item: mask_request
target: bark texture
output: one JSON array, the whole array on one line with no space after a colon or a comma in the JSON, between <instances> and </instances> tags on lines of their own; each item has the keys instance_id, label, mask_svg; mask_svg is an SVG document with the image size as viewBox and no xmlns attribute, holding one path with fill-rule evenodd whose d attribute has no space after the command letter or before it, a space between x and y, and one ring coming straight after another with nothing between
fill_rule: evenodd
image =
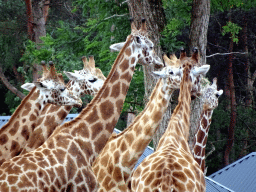
<instances>
[{"instance_id":1,"label":"bark texture","mask_svg":"<svg viewBox=\"0 0 256 192\"><path fill-rule=\"evenodd\" d=\"M234 139L236 120L236 114L237 116L236 107L236 100L234 83L233 74L233 65L232 67L233 61L233 54L230 54L228 60L228 79L230 98L230 107L231 111L230 118L230 123L228 129L228 139L225 147L224 158L224 164L225 166L229 165L229 159L230 153L232 149L234 143ZM229 52L232 52L233 50L233 42L231 38L229 48Z\"/></svg>"},{"instance_id":2,"label":"bark texture","mask_svg":"<svg viewBox=\"0 0 256 192\"><path fill-rule=\"evenodd\" d=\"M202 65L206 64L206 58L207 36L208 28L210 13L210 0L193 0L191 18L191 22L189 38L189 51L191 56L194 47L197 47L199 51L200 55L200 65ZM189 144L191 151L192 149L193 141L196 131L203 105L201 100L200 97L191 102L191 115L190 122L191 126L189 140Z\"/></svg>"},{"instance_id":3,"label":"bark texture","mask_svg":"<svg viewBox=\"0 0 256 192\"><path fill-rule=\"evenodd\" d=\"M160 44L159 46L160 40L160 33L166 24L164 11L162 5L162 1L154 0L129 0L128 3L129 11L130 15L134 20L136 26L140 28L141 19L145 17L147 24L147 28L150 38L153 42L155 46L155 51L157 55L161 57L162 54ZM155 67L149 66L145 66L144 68L143 66L144 74L144 79L145 91L144 102L147 103L152 91L156 84L156 80L149 74L154 70L157 70L153 68ZM167 112L161 123L159 128L155 135L154 139L154 145L155 147L161 137L167 126L170 118L170 113L172 112Z\"/></svg>"}]
</instances>

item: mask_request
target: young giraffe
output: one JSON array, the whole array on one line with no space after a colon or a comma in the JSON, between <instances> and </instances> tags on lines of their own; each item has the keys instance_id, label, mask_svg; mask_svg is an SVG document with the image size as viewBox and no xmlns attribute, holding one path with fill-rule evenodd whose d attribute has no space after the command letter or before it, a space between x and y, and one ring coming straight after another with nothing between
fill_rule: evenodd
<instances>
[{"instance_id":1,"label":"young giraffe","mask_svg":"<svg viewBox=\"0 0 256 192\"><path fill-rule=\"evenodd\" d=\"M182 70L180 67L180 61L173 55L170 61L165 54L163 58L167 67L166 67L160 72L154 72L153 74L158 77L162 77L158 81L150 97L150 99L145 108L135 119L131 125L121 133L117 135L112 134L112 136L96 159L93 164L93 170L100 184L99 192L106 191L130 191L128 185L131 173L136 163L150 142L161 121L162 118L168 106L171 95L174 89L179 89L180 85ZM206 68L203 66L196 70L201 70L201 68Z\"/></svg>"},{"instance_id":2,"label":"young giraffe","mask_svg":"<svg viewBox=\"0 0 256 192\"><path fill-rule=\"evenodd\" d=\"M177 105L170 119L167 129L161 138L155 152L143 160L141 164L137 168L132 175L131 183L132 191L159 191L163 192L176 191L187 191L191 192L196 191L205 191L205 182L204 175L196 161L194 159L191 153L187 142L189 133L190 110L192 82L200 86L200 82L195 79L195 76L200 70L193 70L194 65L198 63L198 52L196 49L191 58L186 57L184 50L181 54L180 59L184 68L182 80L180 86L180 91Z\"/></svg>"},{"instance_id":3,"label":"young giraffe","mask_svg":"<svg viewBox=\"0 0 256 192\"><path fill-rule=\"evenodd\" d=\"M20 154L24 154L33 150L37 148L43 144L50 136L57 126L61 124L72 108L71 106L58 106L49 104L45 107L40 116L36 122L34 131L24 147ZM103 84L106 78L102 73L100 69L95 68L95 61L93 56L89 56L89 62L86 57L82 58L84 66L83 70L75 71L75 73L67 72L64 73L71 79L76 79L74 80L70 80L67 84L67 88L71 91L78 97L81 97L86 94L94 96L99 91Z\"/></svg>"},{"instance_id":4,"label":"young giraffe","mask_svg":"<svg viewBox=\"0 0 256 192\"><path fill-rule=\"evenodd\" d=\"M213 81L212 85L208 85L204 90L203 97L203 110L200 117L199 121L199 125L197 131L195 135L193 147L192 152L194 158L197 162L201 168L204 174L205 174L205 151L208 135L208 134L210 127L213 111L218 105L218 100L219 96L221 96L223 92L223 90L217 90L217 78L214 78Z\"/></svg>"},{"instance_id":5,"label":"young giraffe","mask_svg":"<svg viewBox=\"0 0 256 192\"><path fill-rule=\"evenodd\" d=\"M21 103L15 111L8 122L0 130L0 165L6 160L20 154L21 151L35 128L37 119L41 114L44 108L48 103L60 105L74 105L80 107L82 103L81 99L73 95L73 93L66 89L62 75L56 73L54 65L50 61L50 70L48 70L44 62L42 62L43 68L43 77L36 82L34 82L35 87L31 90L29 94L23 99Z\"/></svg>"},{"instance_id":6,"label":"young giraffe","mask_svg":"<svg viewBox=\"0 0 256 192\"><path fill-rule=\"evenodd\" d=\"M11 190L22 191L77 191L88 191L92 192L97 191L98 183L91 166L94 160L100 152L111 135L120 115L124 100L128 90L134 71L136 64L139 59L144 64L157 64L163 66L163 64L153 51L154 44L147 38L146 25L145 20L143 20L141 29L137 30L132 22L132 33L128 36L125 44L116 59L114 64L103 86L91 102L74 120L57 127L53 133L44 144L35 150L20 156L15 157L10 160L5 162L0 168L0 190L5 191Z\"/></svg>"}]
</instances>

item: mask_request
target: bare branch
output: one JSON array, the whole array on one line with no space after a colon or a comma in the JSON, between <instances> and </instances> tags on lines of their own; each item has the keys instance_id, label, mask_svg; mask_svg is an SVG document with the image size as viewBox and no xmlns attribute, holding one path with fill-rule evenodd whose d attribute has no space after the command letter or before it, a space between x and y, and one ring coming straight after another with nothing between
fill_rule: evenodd
<instances>
[{"instance_id":1,"label":"bare branch","mask_svg":"<svg viewBox=\"0 0 256 192\"><path fill-rule=\"evenodd\" d=\"M247 52L231 52L229 53L217 53L210 55L206 56L206 58L212 57L218 55L223 55L236 54L247 54Z\"/></svg>"},{"instance_id":2,"label":"bare branch","mask_svg":"<svg viewBox=\"0 0 256 192\"><path fill-rule=\"evenodd\" d=\"M0 69L0 78L3 83L9 90L20 98L22 99L26 96L21 92L12 85L5 76L3 72L1 66Z\"/></svg>"},{"instance_id":3,"label":"bare branch","mask_svg":"<svg viewBox=\"0 0 256 192\"><path fill-rule=\"evenodd\" d=\"M256 70L255 70L252 76L252 82L254 82L256 78Z\"/></svg>"},{"instance_id":4,"label":"bare branch","mask_svg":"<svg viewBox=\"0 0 256 192\"><path fill-rule=\"evenodd\" d=\"M111 16L104 19L105 20L115 17L120 17L128 15L127 13L125 14L119 15L115 14Z\"/></svg>"},{"instance_id":5,"label":"bare branch","mask_svg":"<svg viewBox=\"0 0 256 192\"><path fill-rule=\"evenodd\" d=\"M210 145L211 143L212 148L210 152L209 152L205 155L205 159L215 151L215 147L211 141Z\"/></svg>"}]
</instances>

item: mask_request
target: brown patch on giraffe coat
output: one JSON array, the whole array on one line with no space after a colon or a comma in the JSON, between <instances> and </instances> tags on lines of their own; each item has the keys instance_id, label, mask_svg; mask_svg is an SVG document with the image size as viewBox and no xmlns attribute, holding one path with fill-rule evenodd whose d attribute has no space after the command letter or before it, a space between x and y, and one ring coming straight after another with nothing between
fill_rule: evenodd
<instances>
[{"instance_id":1,"label":"brown patch on giraffe coat","mask_svg":"<svg viewBox=\"0 0 256 192\"><path fill-rule=\"evenodd\" d=\"M27 172L26 174L30 181L32 181L35 186L37 185L37 177L36 172L32 171L31 172Z\"/></svg>"},{"instance_id":2,"label":"brown patch on giraffe coat","mask_svg":"<svg viewBox=\"0 0 256 192\"><path fill-rule=\"evenodd\" d=\"M89 114L88 115L85 119L89 124L93 124L95 122L99 119L97 108L95 105L92 109L92 112Z\"/></svg>"},{"instance_id":3,"label":"brown patch on giraffe coat","mask_svg":"<svg viewBox=\"0 0 256 192\"><path fill-rule=\"evenodd\" d=\"M120 95L120 90L121 90L120 86L120 82L117 82L117 83L113 85L111 91L112 89L111 94L110 96L116 98Z\"/></svg>"},{"instance_id":4,"label":"brown patch on giraffe coat","mask_svg":"<svg viewBox=\"0 0 256 192\"><path fill-rule=\"evenodd\" d=\"M59 183L61 184L62 183L66 183L67 182L66 179L65 174L66 176L65 168L64 170L63 166L57 166L59 167L55 167L55 169L57 173L57 174L61 180L62 182Z\"/></svg>"},{"instance_id":5,"label":"brown patch on giraffe coat","mask_svg":"<svg viewBox=\"0 0 256 192\"><path fill-rule=\"evenodd\" d=\"M197 135L197 141L198 143L202 143L204 138L205 138L205 133L201 130L200 129Z\"/></svg>"},{"instance_id":6,"label":"brown patch on giraffe coat","mask_svg":"<svg viewBox=\"0 0 256 192\"><path fill-rule=\"evenodd\" d=\"M119 151L115 151L113 155L114 160L114 164L117 164L119 161L120 154Z\"/></svg>"},{"instance_id":7,"label":"brown patch on giraffe coat","mask_svg":"<svg viewBox=\"0 0 256 192\"><path fill-rule=\"evenodd\" d=\"M65 157L66 153L65 151L60 149L57 149L53 151L53 153L60 164L63 164L64 162Z\"/></svg>"},{"instance_id":8,"label":"brown patch on giraffe coat","mask_svg":"<svg viewBox=\"0 0 256 192\"><path fill-rule=\"evenodd\" d=\"M201 149L202 149L200 146L196 145L194 146L194 150L197 156L201 156L202 155L201 151L202 153Z\"/></svg>"},{"instance_id":9,"label":"brown patch on giraffe coat","mask_svg":"<svg viewBox=\"0 0 256 192\"><path fill-rule=\"evenodd\" d=\"M78 167L86 166L86 162L83 155L77 146L72 142L72 143L68 152L70 152L68 153L77 159L77 163Z\"/></svg>"},{"instance_id":10,"label":"brown patch on giraffe coat","mask_svg":"<svg viewBox=\"0 0 256 192\"><path fill-rule=\"evenodd\" d=\"M16 134L20 126L19 120L18 122L17 120L13 125L13 126L9 131L9 132L12 136Z\"/></svg>"},{"instance_id":11,"label":"brown patch on giraffe coat","mask_svg":"<svg viewBox=\"0 0 256 192\"><path fill-rule=\"evenodd\" d=\"M26 188L33 187L33 185L25 175L22 175L20 178L20 179L17 185L19 188Z\"/></svg>"},{"instance_id":12,"label":"brown patch on giraffe coat","mask_svg":"<svg viewBox=\"0 0 256 192\"><path fill-rule=\"evenodd\" d=\"M2 145L6 144L8 140L8 136L5 134L4 134L0 136L0 145Z\"/></svg>"},{"instance_id":13,"label":"brown patch on giraffe coat","mask_svg":"<svg viewBox=\"0 0 256 192\"><path fill-rule=\"evenodd\" d=\"M82 183L80 182L83 182L83 177L80 170L79 170L75 179L73 180L77 183L76 184Z\"/></svg>"},{"instance_id":14,"label":"brown patch on giraffe coat","mask_svg":"<svg viewBox=\"0 0 256 192\"><path fill-rule=\"evenodd\" d=\"M113 114L114 112L114 107L112 103L108 100L106 100L106 101L100 104L100 109L102 118L105 120L109 119Z\"/></svg>"},{"instance_id":15,"label":"brown patch on giraffe coat","mask_svg":"<svg viewBox=\"0 0 256 192\"><path fill-rule=\"evenodd\" d=\"M100 159L100 165L104 167L107 167L109 156L107 153L106 155L105 155L101 158Z\"/></svg>"},{"instance_id":16,"label":"brown patch on giraffe coat","mask_svg":"<svg viewBox=\"0 0 256 192\"><path fill-rule=\"evenodd\" d=\"M55 181L54 184L59 190L62 186L61 183L57 177L55 177Z\"/></svg>"},{"instance_id":17,"label":"brown patch on giraffe coat","mask_svg":"<svg viewBox=\"0 0 256 192\"><path fill-rule=\"evenodd\" d=\"M75 140L79 145L81 149L85 154L87 159L88 159L92 156L93 152L92 145L90 142L83 142L82 140L78 139L79 140ZM86 161L87 160L83 159L85 161L82 161L82 160L78 162L78 166L79 168L83 166L83 165L86 166L87 164L86 165Z\"/></svg>"},{"instance_id":18,"label":"brown patch on giraffe coat","mask_svg":"<svg viewBox=\"0 0 256 192\"><path fill-rule=\"evenodd\" d=\"M124 54L128 57L130 57L131 53L131 49L132 48L128 47L125 49L125 53Z\"/></svg>"},{"instance_id":19,"label":"brown patch on giraffe coat","mask_svg":"<svg viewBox=\"0 0 256 192\"><path fill-rule=\"evenodd\" d=\"M51 138L47 140L47 145L49 149L54 149L55 147L55 146L54 142L52 138Z\"/></svg>"},{"instance_id":20,"label":"brown patch on giraffe coat","mask_svg":"<svg viewBox=\"0 0 256 192\"><path fill-rule=\"evenodd\" d=\"M131 74L130 74L128 70L127 72L120 77L120 78L125 80L130 83L132 78Z\"/></svg>"},{"instance_id":21,"label":"brown patch on giraffe coat","mask_svg":"<svg viewBox=\"0 0 256 192\"><path fill-rule=\"evenodd\" d=\"M30 139L29 138L29 132L27 124L26 126L25 124L22 128L21 134L25 139L26 140Z\"/></svg>"},{"instance_id":22,"label":"brown patch on giraffe coat","mask_svg":"<svg viewBox=\"0 0 256 192\"><path fill-rule=\"evenodd\" d=\"M0 191L1 191L5 192L6 190L6 192L9 191L9 184L8 186L6 182L4 182L0 184Z\"/></svg>"},{"instance_id":23,"label":"brown patch on giraffe coat","mask_svg":"<svg viewBox=\"0 0 256 192\"><path fill-rule=\"evenodd\" d=\"M76 136L77 134L80 135L85 138L89 138L90 134L88 130L88 128L84 122L83 122L79 123L79 124L76 128L75 127L71 133L72 136Z\"/></svg>"},{"instance_id":24,"label":"brown patch on giraffe coat","mask_svg":"<svg viewBox=\"0 0 256 192\"><path fill-rule=\"evenodd\" d=\"M129 86L124 83L122 83L122 94L125 95L127 94L129 87Z\"/></svg>"},{"instance_id":25,"label":"brown patch on giraffe coat","mask_svg":"<svg viewBox=\"0 0 256 192\"><path fill-rule=\"evenodd\" d=\"M120 150L123 152L127 150L127 147L125 141L122 141L121 145Z\"/></svg>"},{"instance_id":26,"label":"brown patch on giraffe coat","mask_svg":"<svg viewBox=\"0 0 256 192\"><path fill-rule=\"evenodd\" d=\"M8 183L11 185L16 183L18 179L18 176L12 175L14 176L10 175L9 175L7 179Z\"/></svg>"},{"instance_id":27,"label":"brown patch on giraffe coat","mask_svg":"<svg viewBox=\"0 0 256 192\"><path fill-rule=\"evenodd\" d=\"M160 111L158 112L154 112L151 117L153 120L153 121L157 122L161 120L162 116L162 112Z\"/></svg>"},{"instance_id":28,"label":"brown patch on giraffe coat","mask_svg":"<svg viewBox=\"0 0 256 192\"><path fill-rule=\"evenodd\" d=\"M58 119L63 119L67 116L67 112L66 111L62 109L63 110L60 110L57 114L57 116L60 118Z\"/></svg>"},{"instance_id":29,"label":"brown patch on giraffe coat","mask_svg":"<svg viewBox=\"0 0 256 192\"><path fill-rule=\"evenodd\" d=\"M13 140L11 144L10 152L13 152L18 150L19 148L20 150L20 146L19 143L14 140Z\"/></svg>"},{"instance_id":30,"label":"brown patch on giraffe coat","mask_svg":"<svg viewBox=\"0 0 256 192\"><path fill-rule=\"evenodd\" d=\"M96 137L96 136L100 134L100 133L103 129L103 124L100 122L97 123L91 127L92 135L91 133L91 138L93 141Z\"/></svg>"},{"instance_id":31,"label":"brown patch on giraffe coat","mask_svg":"<svg viewBox=\"0 0 256 192\"><path fill-rule=\"evenodd\" d=\"M173 184L175 187L177 191L187 191L184 184L180 182L176 179L174 177L173 182Z\"/></svg>"},{"instance_id":32,"label":"brown patch on giraffe coat","mask_svg":"<svg viewBox=\"0 0 256 192\"><path fill-rule=\"evenodd\" d=\"M115 70L115 71L111 77L110 78L110 82L111 84L119 80L119 76L120 76L117 70Z\"/></svg>"},{"instance_id":33,"label":"brown patch on giraffe coat","mask_svg":"<svg viewBox=\"0 0 256 192\"><path fill-rule=\"evenodd\" d=\"M108 97L110 91L110 87L106 85L106 86L101 96L101 98L103 98L104 99Z\"/></svg>"},{"instance_id":34,"label":"brown patch on giraffe coat","mask_svg":"<svg viewBox=\"0 0 256 192\"><path fill-rule=\"evenodd\" d=\"M71 180L74 176L77 171L77 167L75 163L71 157L70 156L69 154L67 157L67 164L68 166L66 167L66 171L68 179L69 180Z\"/></svg>"},{"instance_id":35,"label":"brown patch on giraffe coat","mask_svg":"<svg viewBox=\"0 0 256 192\"><path fill-rule=\"evenodd\" d=\"M187 178L185 174L181 171L173 171L172 175L174 175L172 176L182 181L183 183L187 181Z\"/></svg>"},{"instance_id":36,"label":"brown patch on giraffe coat","mask_svg":"<svg viewBox=\"0 0 256 192\"><path fill-rule=\"evenodd\" d=\"M121 169L119 167L115 167L113 173L113 178L117 183L122 181L122 176Z\"/></svg>"},{"instance_id":37,"label":"brown patch on giraffe coat","mask_svg":"<svg viewBox=\"0 0 256 192\"><path fill-rule=\"evenodd\" d=\"M33 114L31 114L29 118L30 121L34 121L38 118Z\"/></svg>"},{"instance_id":38,"label":"brown patch on giraffe coat","mask_svg":"<svg viewBox=\"0 0 256 192\"><path fill-rule=\"evenodd\" d=\"M129 60L125 59L124 59L120 65L120 68L122 72L123 72L129 68Z\"/></svg>"},{"instance_id":39,"label":"brown patch on giraffe coat","mask_svg":"<svg viewBox=\"0 0 256 192\"><path fill-rule=\"evenodd\" d=\"M103 182L102 183L102 187L103 185L106 191L110 191L111 189L115 187L115 184L109 176L108 176L106 177L105 178Z\"/></svg>"}]
</instances>

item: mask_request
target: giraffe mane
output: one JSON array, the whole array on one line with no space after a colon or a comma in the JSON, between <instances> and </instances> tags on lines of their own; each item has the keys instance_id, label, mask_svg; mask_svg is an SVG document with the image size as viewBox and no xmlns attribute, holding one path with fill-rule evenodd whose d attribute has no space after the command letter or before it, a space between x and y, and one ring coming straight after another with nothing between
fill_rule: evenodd
<instances>
[{"instance_id":1,"label":"giraffe mane","mask_svg":"<svg viewBox=\"0 0 256 192\"><path fill-rule=\"evenodd\" d=\"M87 107L83 109L77 117L70 122L67 122L63 125L68 127L74 123L79 122L84 115L88 112L101 97L105 90L105 89L109 83L110 79L111 79L115 72L115 70L111 70L114 68L116 68L116 67L120 61L121 57L123 54L125 50L128 46L132 40L133 35L129 35L127 38L126 42L119 53L114 63L110 72L103 85L97 94L87 106Z\"/></svg>"},{"instance_id":2,"label":"giraffe mane","mask_svg":"<svg viewBox=\"0 0 256 192\"><path fill-rule=\"evenodd\" d=\"M20 111L21 110L24 108L24 103L25 103L32 98L29 97L36 92L36 87L37 86L33 87L31 91L29 93L21 102L21 103L12 115L9 120L0 130L0 134L2 134L8 126L7 125L15 119L17 118L17 115ZM39 96L39 93L38 94Z\"/></svg>"}]
</instances>

